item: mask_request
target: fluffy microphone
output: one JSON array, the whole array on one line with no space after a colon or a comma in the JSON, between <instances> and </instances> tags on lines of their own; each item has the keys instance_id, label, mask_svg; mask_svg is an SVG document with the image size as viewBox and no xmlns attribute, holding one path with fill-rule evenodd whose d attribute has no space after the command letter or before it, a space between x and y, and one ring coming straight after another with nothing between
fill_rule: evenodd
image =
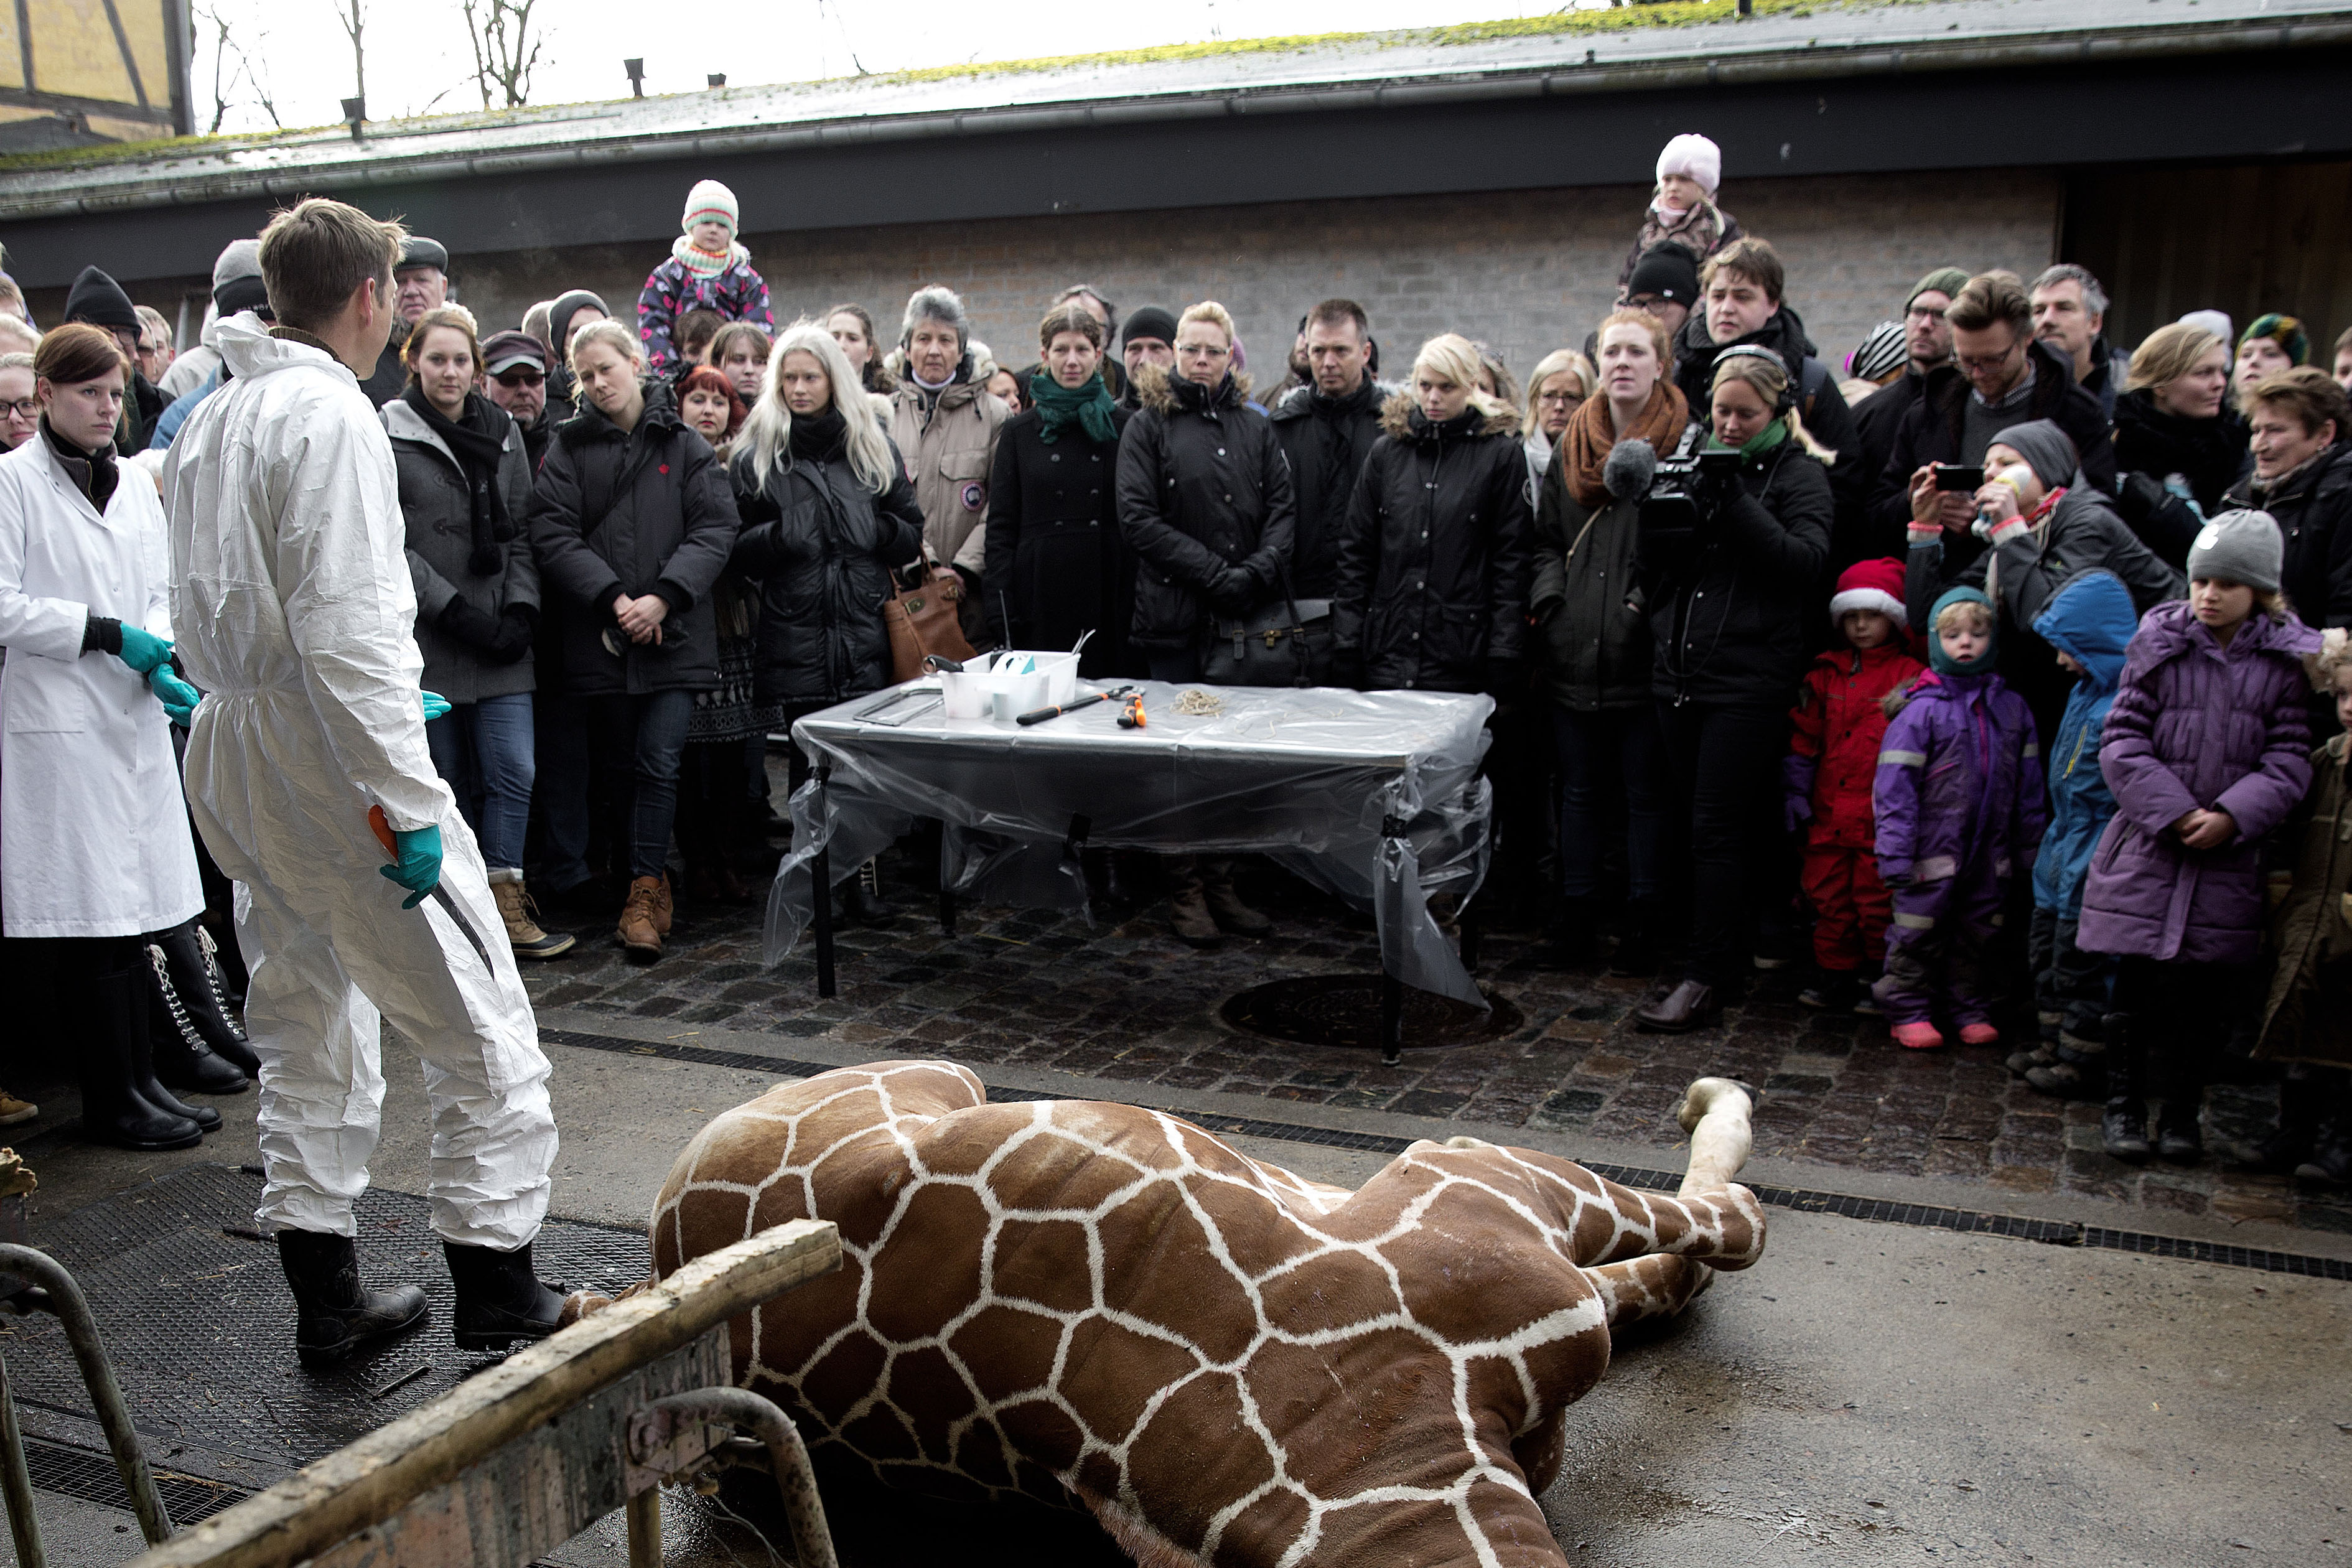
<instances>
[{"instance_id":1,"label":"fluffy microphone","mask_svg":"<svg viewBox=\"0 0 2352 1568\"><path fill-rule=\"evenodd\" d=\"M1637 437L1617 442L1605 460L1602 473L1604 487L1612 497L1621 500L1641 495L1649 489L1658 465L1655 451L1648 441Z\"/></svg>"}]
</instances>

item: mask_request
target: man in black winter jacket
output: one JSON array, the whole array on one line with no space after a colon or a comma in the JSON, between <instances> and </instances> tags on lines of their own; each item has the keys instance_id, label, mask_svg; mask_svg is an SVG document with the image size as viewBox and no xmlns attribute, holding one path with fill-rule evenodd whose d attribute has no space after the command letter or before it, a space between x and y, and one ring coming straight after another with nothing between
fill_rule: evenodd
<instances>
[{"instance_id":1,"label":"man in black winter jacket","mask_svg":"<svg viewBox=\"0 0 2352 1568\"><path fill-rule=\"evenodd\" d=\"M1370 373L1371 342L1367 314L1353 300L1332 298L1310 310L1304 330L1312 385L1295 387L1269 411L1276 437L1290 468L1297 520L1291 570L1293 593L1301 597L1329 597L1334 591L1339 542L1345 531L1350 498L1372 447L1381 433L1383 389Z\"/></svg>"},{"instance_id":2,"label":"man in black winter jacket","mask_svg":"<svg viewBox=\"0 0 2352 1568\"><path fill-rule=\"evenodd\" d=\"M1831 470L1832 486L1841 517L1858 516L1866 498L1866 476L1860 471L1853 416L1829 367L1819 358L1798 313L1784 303L1785 268L1769 242L1753 237L1732 241L1708 260L1701 275L1705 304L1675 337L1675 377L1695 419L1709 422L1716 363L1722 352L1736 345L1760 345L1776 353L1786 365L1801 367L1797 410L1805 428L1822 447L1843 458Z\"/></svg>"},{"instance_id":3,"label":"man in black winter jacket","mask_svg":"<svg viewBox=\"0 0 2352 1568\"><path fill-rule=\"evenodd\" d=\"M126 393L126 415L117 431L116 452L125 456L146 449L155 423L167 403L139 369L138 348L142 325L128 295L110 276L94 265L83 268L69 289L65 312L65 321L94 325L114 336L131 368L131 381Z\"/></svg>"},{"instance_id":4,"label":"man in black winter jacket","mask_svg":"<svg viewBox=\"0 0 2352 1568\"><path fill-rule=\"evenodd\" d=\"M1903 417L1867 512L1870 534L1887 542L1885 553L1899 554L1912 514L1912 489L1932 483L1932 464L1980 464L1987 447L2004 429L2037 419L2051 419L2074 442L2085 478L2104 497L2115 494L2116 469L2107 423L2094 395L2074 384L2072 366L2046 344L2033 338L2031 308L2023 283L2012 273L1997 270L1970 279L1947 310L1959 375L1928 390ZM1943 493L1939 521L1946 528L1966 527L1973 510L1972 490Z\"/></svg>"},{"instance_id":5,"label":"man in black winter jacket","mask_svg":"<svg viewBox=\"0 0 2352 1568\"><path fill-rule=\"evenodd\" d=\"M1865 518L1885 500L1884 475L1901 420L1913 405L1960 374L1953 363L1951 331L1944 317L1952 299L1969 279L1963 268L1948 267L1933 269L1919 279L1907 300L1905 315L1906 365L1905 374L1853 407L1858 449L1853 456L1865 493ZM1834 541L1832 563L1839 568L1854 561L1893 555L1899 559L1902 536L1876 537L1866 523L1853 536Z\"/></svg>"}]
</instances>

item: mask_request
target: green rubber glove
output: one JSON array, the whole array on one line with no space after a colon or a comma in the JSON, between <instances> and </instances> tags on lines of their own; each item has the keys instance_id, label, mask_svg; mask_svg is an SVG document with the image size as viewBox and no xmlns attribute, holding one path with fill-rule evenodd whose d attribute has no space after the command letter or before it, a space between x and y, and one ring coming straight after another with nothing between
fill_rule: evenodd
<instances>
[{"instance_id":1,"label":"green rubber glove","mask_svg":"<svg viewBox=\"0 0 2352 1568\"><path fill-rule=\"evenodd\" d=\"M411 891L412 896L403 901L403 909L413 909L422 902L439 884L443 858L441 832L436 825L416 829L394 832L395 864L381 867L381 875Z\"/></svg>"},{"instance_id":2,"label":"green rubber glove","mask_svg":"<svg viewBox=\"0 0 2352 1568\"><path fill-rule=\"evenodd\" d=\"M159 666L148 674L148 684L174 723L184 728L191 727L194 710L201 700L201 693L173 672L169 663Z\"/></svg>"},{"instance_id":3,"label":"green rubber glove","mask_svg":"<svg viewBox=\"0 0 2352 1568\"><path fill-rule=\"evenodd\" d=\"M120 625L121 648L118 657L131 669L143 677L164 665L171 656L173 646L170 642L126 622Z\"/></svg>"},{"instance_id":4,"label":"green rubber glove","mask_svg":"<svg viewBox=\"0 0 2352 1568\"><path fill-rule=\"evenodd\" d=\"M446 715L451 710L451 704L438 694L428 691L420 691L424 720L428 723Z\"/></svg>"}]
</instances>

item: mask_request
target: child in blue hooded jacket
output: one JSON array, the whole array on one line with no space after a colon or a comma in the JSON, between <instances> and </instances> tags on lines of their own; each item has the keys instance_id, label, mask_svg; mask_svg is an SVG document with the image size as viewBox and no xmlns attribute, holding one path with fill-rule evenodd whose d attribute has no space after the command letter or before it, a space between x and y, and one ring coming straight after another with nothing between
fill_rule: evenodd
<instances>
[{"instance_id":1,"label":"child in blue hooded jacket","mask_svg":"<svg viewBox=\"0 0 2352 1568\"><path fill-rule=\"evenodd\" d=\"M2074 939L2091 858L2117 806L2098 763L2104 723L2114 700L2138 617L2128 590L2115 574L2090 569L2065 583L2033 622L2033 630L2055 649L2059 663L2077 679L2056 731L2048 763L2049 824L2032 874L2034 906L2029 946L2042 1036L2035 1048L2012 1054L2008 1066L2042 1092L2069 1097L2104 1092L2105 1016L2109 1010L2116 962L2111 955L2082 952Z\"/></svg>"}]
</instances>

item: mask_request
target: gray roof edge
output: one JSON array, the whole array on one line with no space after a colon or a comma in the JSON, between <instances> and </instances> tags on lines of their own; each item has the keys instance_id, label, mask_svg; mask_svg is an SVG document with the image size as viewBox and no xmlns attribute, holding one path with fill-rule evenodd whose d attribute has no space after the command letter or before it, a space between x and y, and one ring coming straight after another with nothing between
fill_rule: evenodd
<instances>
[{"instance_id":1,"label":"gray roof edge","mask_svg":"<svg viewBox=\"0 0 2352 1568\"><path fill-rule=\"evenodd\" d=\"M38 172L0 196L0 220L18 221L355 190L429 180L519 174L600 164L730 156L917 140L1220 118L1421 106L1442 102L1753 85L1869 76L2109 63L2352 44L2352 9L2332 15L2132 25L1993 37L1844 42L1638 60L1434 72L1380 80L1175 89L1104 99L839 118L782 125L718 127L573 141L557 145L381 155L358 163L154 174L92 188L87 165Z\"/></svg>"}]
</instances>

